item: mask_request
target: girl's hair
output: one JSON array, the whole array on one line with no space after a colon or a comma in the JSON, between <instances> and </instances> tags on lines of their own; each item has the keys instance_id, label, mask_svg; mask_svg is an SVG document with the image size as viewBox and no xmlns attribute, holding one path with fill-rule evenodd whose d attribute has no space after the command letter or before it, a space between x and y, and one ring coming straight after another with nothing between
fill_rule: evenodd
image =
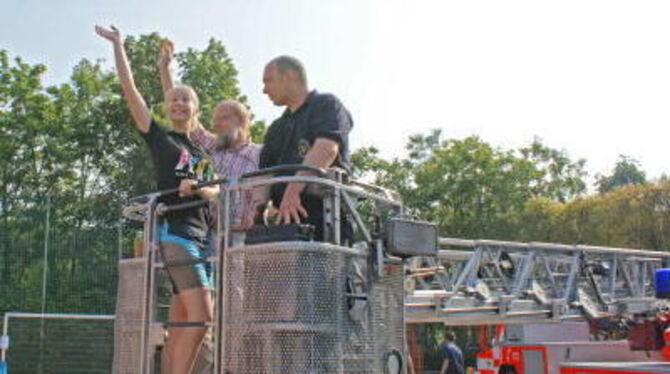
<instances>
[{"instance_id":1,"label":"girl's hair","mask_svg":"<svg viewBox=\"0 0 670 374\"><path fill-rule=\"evenodd\" d=\"M195 108L195 112L192 118L190 131L195 128L197 128L200 123L199 120L200 111L199 110L199 99L194 89L190 85L182 84L177 84L173 86L173 87L166 91L164 96L166 103L165 109L167 112L167 102L171 94L177 91L185 91L193 103Z\"/></svg>"}]
</instances>

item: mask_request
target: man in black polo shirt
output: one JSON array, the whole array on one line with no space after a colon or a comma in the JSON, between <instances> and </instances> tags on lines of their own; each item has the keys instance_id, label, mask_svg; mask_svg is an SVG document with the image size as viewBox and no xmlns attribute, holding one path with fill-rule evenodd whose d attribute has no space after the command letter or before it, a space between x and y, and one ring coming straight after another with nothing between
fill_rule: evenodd
<instances>
[{"instance_id":1,"label":"man in black polo shirt","mask_svg":"<svg viewBox=\"0 0 670 374\"><path fill-rule=\"evenodd\" d=\"M263 150L260 157L260 167L264 168L284 164L303 164L321 168L336 166L349 170L348 147L348 135L353 125L350 113L334 95L309 91L305 70L301 62L294 57L281 56L272 60L266 65L263 76L264 92L275 105L287 107L282 116L273 122L266 133ZM271 190L271 198L274 204L279 207L279 224L308 223L315 226L315 240L323 240L323 203L320 198L303 193L305 183L291 183L286 186L274 186Z\"/></svg>"}]
</instances>

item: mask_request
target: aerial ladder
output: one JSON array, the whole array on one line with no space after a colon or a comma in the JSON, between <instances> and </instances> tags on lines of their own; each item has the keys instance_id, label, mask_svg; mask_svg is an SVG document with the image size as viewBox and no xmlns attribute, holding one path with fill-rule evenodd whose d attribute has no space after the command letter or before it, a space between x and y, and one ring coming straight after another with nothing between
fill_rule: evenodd
<instances>
[{"instance_id":1,"label":"aerial ladder","mask_svg":"<svg viewBox=\"0 0 670 374\"><path fill-rule=\"evenodd\" d=\"M479 330L479 351L477 355L477 374L601 374L618 373L645 374L670 372L670 305L667 292L659 284L659 273L667 278L670 253L644 250L578 245L439 238L441 249L435 257L412 258L407 262L406 323L440 323L451 326L477 325Z\"/></svg>"},{"instance_id":2,"label":"aerial ladder","mask_svg":"<svg viewBox=\"0 0 670 374\"><path fill-rule=\"evenodd\" d=\"M653 312L659 302L654 296L654 272L670 265L670 253L605 247L447 238L438 237L436 225L407 216L400 201L392 191L349 179L343 171L310 169L314 176L292 176L306 166L290 165L250 173L238 179L218 180L223 192L217 200L217 250L210 260L215 268L215 319L211 325L211 344L199 373L256 373L260 372L407 373L408 357L404 325L437 322L447 325L505 325L583 320L612 321L622 315L641 316ZM150 374L158 371L157 351L169 322L162 321L157 310L157 292L162 266L155 231L164 212L192 207L194 203L168 207L158 203L160 196L175 191L159 191L134 200L123 210L126 217L144 223L144 257L126 263L120 273L116 337L115 363L117 372ZM268 240L229 248L231 200L235 194L246 189L264 192L274 183L307 182L309 191L324 198L325 241L321 242L299 239ZM341 228L345 218L356 228L356 242L344 243Z\"/></svg>"},{"instance_id":3,"label":"aerial ladder","mask_svg":"<svg viewBox=\"0 0 670 374\"><path fill-rule=\"evenodd\" d=\"M655 296L654 278L656 271L670 265L670 253L654 251L582 245L569 245L534 242L529 243L487 240L466 240L451 238L439 238L440 248L436 257L418 257L408 260L406 288L406 322L411 323L439 322L450 325L508 324L554 322L587 318L594 319L615 318L622 315L644 314L652 311L659 301Z\"/></svg>"}]
</instances>

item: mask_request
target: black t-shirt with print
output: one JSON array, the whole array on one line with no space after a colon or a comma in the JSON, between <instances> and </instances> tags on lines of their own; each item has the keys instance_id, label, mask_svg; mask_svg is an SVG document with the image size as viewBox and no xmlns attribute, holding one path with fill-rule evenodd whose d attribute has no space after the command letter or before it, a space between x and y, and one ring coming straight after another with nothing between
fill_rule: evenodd
<instances>
[{"instance_id":1,"label":"black t-shirt with print","mask_svg":"<svg viewBox=\"0 0 670 374\"><path fill-rule=\"evenodd\" d=\"M337 166L349 170L349 146L348 135L354 125L350 114L337 97L331 94L311 91L303 103L294 113L287 109L282 116L273 122L266 133L263 149L260 158L260 169L278 165L295 164L301 164L305 156L317 138L326 138L339 143L339 154L332 166ZM284 186L273 186L271 194L274 202L278 205L283 194Z\"/></svg>"},{"instance_id":2,"label":"black t-shirt with print","mask_svg":"<svg viewBox=\"0 0 670 374\"><path fill-rule=\"evenodd\" d=\"M148 133L141 133L150 150L154 166L157 185L158 190L178 188L182 179L193 179L199 182L210 180L214 177L212 164L203 150L191 142L189 138L184 134L171 131L167 131L159 126L152 119ZM205 237L209 218L208 207L200 207L190 209L168 212L165 216L169 225L170 233L184 237ZM198 196L180 198L176 193L160 197L159 202L170 205L198 200Z\"/></svg>"}]
</instances>

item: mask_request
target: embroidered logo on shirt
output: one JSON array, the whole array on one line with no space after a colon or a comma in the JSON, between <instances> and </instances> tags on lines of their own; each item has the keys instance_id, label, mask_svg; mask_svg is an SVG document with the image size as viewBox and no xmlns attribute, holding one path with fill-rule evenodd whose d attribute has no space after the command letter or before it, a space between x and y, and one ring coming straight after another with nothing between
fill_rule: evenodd
<instances>
[{"instance_id":1,"label":"embroidered logo on shirt","mask_svg":"<svg viewBox=\"0 0 670 374\"><path fill-rule=\"evenodd\" d=\"M309 143L306 139L302 138L301 138L298 143L298 153L301 158L304 158L305 156L308 152L310 148L310 144Z\"/></svg>"}]
</instances>

